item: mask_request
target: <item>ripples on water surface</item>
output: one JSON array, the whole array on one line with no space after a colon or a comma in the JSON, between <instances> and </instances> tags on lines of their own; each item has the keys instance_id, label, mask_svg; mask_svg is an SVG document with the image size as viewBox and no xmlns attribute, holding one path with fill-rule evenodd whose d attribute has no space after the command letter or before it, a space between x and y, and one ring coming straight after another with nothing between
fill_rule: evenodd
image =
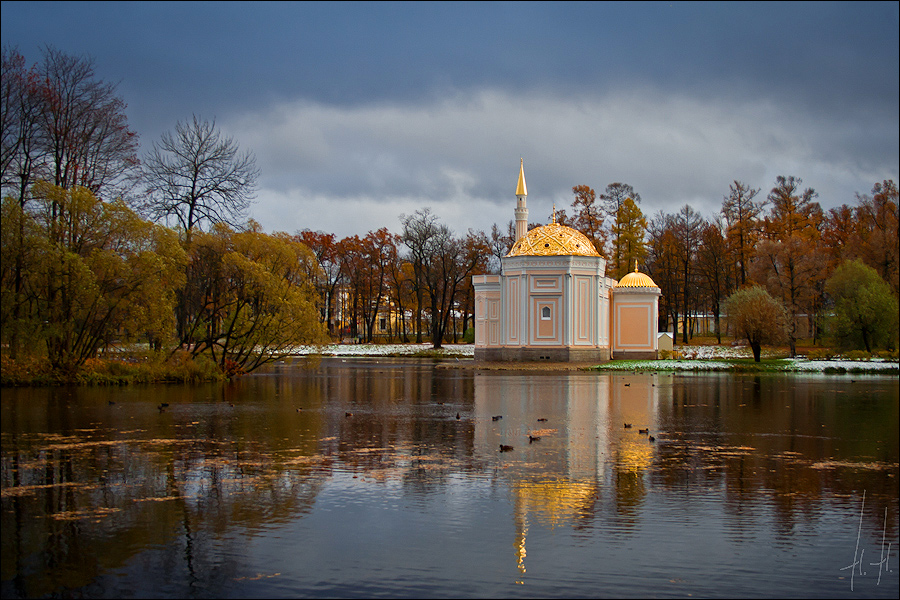
<instances>
[{"instance_id":1,"label":"ripples on water surface","mask_svg":"<svg viewBox=\"0 0 900 600\"><path fill-rule=\"evenodd\" d=\"M898 598L898 381L897 377L772 375L761 376L579 373L483 372L417 360L324 359L313 367L300 360L223 385L2 390L2 597L68 596L277 597L880 597Z\"/></svg>"}]
</instances>

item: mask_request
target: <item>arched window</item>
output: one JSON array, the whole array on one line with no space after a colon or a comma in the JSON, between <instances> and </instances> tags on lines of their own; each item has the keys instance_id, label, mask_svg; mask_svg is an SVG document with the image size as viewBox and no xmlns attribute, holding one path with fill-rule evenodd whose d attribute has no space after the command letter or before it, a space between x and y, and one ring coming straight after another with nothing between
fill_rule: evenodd
<instances>
[{"instance_id":1,"label":"arched window","mask_svg":"<svg viewBox=\"0 0 900 600\"><path fill-rule=\"evenodd\" d=\"M550 307L546 306L544 306L541 310L541 319L544 320L550 320L551 318L551 311Z\"/></svg>"}]
</instances>

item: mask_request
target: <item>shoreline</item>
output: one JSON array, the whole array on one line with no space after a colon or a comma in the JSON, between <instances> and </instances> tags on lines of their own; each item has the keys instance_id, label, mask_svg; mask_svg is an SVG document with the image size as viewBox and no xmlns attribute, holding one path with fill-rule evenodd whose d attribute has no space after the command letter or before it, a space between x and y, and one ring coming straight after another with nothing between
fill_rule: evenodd
<instances>
[{"instance_id":1,"label":"shoreline","mask_svg":"<svg viewBox=\"0 0 900 600\"><path fill-rule=\"evenodd\" d=\"M770 355L757 364L733 348L708 346L695 347L695 356L650 360L614 360L604 363L531 361L523 362L475 361L473 345L451 344L435 351L430 344L380 345L362 344L299 348L278 362L292 364L318 358L362 358L372 360L399 358L440 361L435 368L483 372L495 371L522 372L583 372L646 373L651 372L674 373L731 373L736 374L769 373L819 375L880 375L895 376L900 374L900 362L895 358L847 358L811 359L804 357L788 358ZM41 387L65 385L90 386L146 384L151 383L178 384L208 382L222 380L222 375L190 361L184 364L152 367L149 363L125 365L116 360L94 359L90 368L75 376L64 377L43 365L39 368L27 361L16 365L4 357L0 383L1 387Z\"/></svg>"}]
</instances>

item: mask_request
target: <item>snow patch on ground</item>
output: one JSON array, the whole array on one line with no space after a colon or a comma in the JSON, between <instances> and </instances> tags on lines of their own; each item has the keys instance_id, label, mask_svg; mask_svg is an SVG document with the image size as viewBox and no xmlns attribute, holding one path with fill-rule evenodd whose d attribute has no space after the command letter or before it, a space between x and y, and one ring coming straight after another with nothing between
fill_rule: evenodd
<instances>
[{"instance_id":1,"label":"snow patch on ground","mask_svg":"<svg viewBox=\"0 0 900 600\"><path fill-rule=\"evenodd\" d=\"M296 348L293 354L298 355L347 356L370 356L375 357L382 356L386 357L393 356L413 356L426 354L431 355L445 355L449 357L474 357L474 345L446 344L439 350L434 350L431 343L423 344L335 344L318 347L314 346L303 346Z\"/></svg>"},{"instance_id":2,"label":"snow patch on ground","mask_svg":"<svg viewBox=\"0 0 900 600\"><path fill-rule=\"evenodd\" d=\"M663 360L644 360L636 361L618 360L599 365L599 369L610 370L720 371L735 370L735 366L727 360L752 358L752 353L747 346L683 346L676 349L676 358ZM312 346L298 347L293 354L300 355L383 357L412 356L441 356L461 358L474 358L474 344L445 344L441 350L433 350L431 343L420 344L335 344L318 347ZM900 369L896 360L873 359L869 360L808 360L802 357L785 359L781 366L771 366L771 370L814 373L835 372L860 372L899 373Z\"/></svg>"}]
</instances>

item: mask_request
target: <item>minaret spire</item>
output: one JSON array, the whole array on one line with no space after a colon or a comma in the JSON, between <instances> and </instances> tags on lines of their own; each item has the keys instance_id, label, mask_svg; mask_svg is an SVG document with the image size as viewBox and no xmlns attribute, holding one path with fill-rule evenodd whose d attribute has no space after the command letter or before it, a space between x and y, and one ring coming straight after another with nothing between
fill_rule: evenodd
<instances>
[{"instance_id":1,"label":"minaret spire","mask_svg":"<svg viewBox=\"0 0 900 600\"><path fill-rule=\"evenodd\" d=\"M524 159L520 157L520 170L516 192L517 200L517 206L515 210L516 229L515 236L515 241L519 240L526 235L527 231L528 217L528 212L526 204L527 191L524 173Z\"/></svg>"},{"instance_id":2,"label":"minaret spire","mask_svg":"<svg viewBox=\"0 0 900 600\"><path fill-rule=\"evenodd\" d=\"M520 157L520 170L516 192L516 196L527 196L527 191L524 174L524 159Z\"/></svg>"}]
</instances>

